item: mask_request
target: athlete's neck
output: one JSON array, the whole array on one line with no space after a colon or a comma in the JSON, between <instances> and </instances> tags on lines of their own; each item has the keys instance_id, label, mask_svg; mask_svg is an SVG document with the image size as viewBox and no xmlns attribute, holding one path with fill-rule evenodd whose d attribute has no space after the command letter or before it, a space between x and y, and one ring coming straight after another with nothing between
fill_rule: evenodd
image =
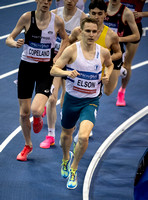
<instances>
[{"instance_id":1,"label":"athlete's neck","mask_svg":"<svg viewBox=\"0 0 148 200\"><path fill-rule=\"evenodd\" d=\"M121 3L117 4L118 5L113 5L113 4L109 2L107 10L107 12L108 14L112 13L110 14L115 13L119 10L119 9L121 5Z\"/></svg>"},{"instance_id":2,"label":"athlete's neck","mask_svg":"<svg viewBox=\"0 0 148 200\"><path fill-rule=\"evenodd\" d=\"M65 21L69 21L75 14L77 10L77 7L71 8L73 9L67 9L65 6L63 12L63 17Z\"/></svg>"}]
</instances>

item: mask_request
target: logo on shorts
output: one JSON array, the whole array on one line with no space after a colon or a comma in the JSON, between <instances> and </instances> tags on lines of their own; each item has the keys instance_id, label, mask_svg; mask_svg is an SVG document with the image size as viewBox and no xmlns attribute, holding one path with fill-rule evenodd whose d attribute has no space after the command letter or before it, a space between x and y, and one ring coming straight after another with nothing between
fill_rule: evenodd
<instances>
[{"instance_id":1,"label":"logo on shorts","mask_svg":"<svg viewBox=\"0 0 148 200\"><path fill-rule=\"evenodd\" d=\"M47 89L43 91L46 93L49 93L49 89Z\"/></svg>"}]
</instances>

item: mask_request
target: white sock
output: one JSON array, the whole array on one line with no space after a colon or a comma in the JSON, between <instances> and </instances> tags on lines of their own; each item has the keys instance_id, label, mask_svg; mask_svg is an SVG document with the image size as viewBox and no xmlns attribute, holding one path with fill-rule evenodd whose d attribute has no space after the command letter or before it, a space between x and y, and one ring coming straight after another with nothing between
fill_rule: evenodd
<instances>
[{"instance_id":1,"label":"white sock","mask_svg":"<svg viewBox=\"0 0 148 200\"><path fill-rule=\"evenodd\" d=\"M55 138L55 129L53 128L48 128L48 136L51 136Z\"/></svg>"},{"instance_id":2,"label":"white sock","mask_svg":"<svg viewBox=\"0 0 148 200\"><path fill-rule=\"evenodd\" d=\"M74 138L74 142L77 143L78 141L79 131L76 136Z\"/></svg>"},{"instance_id":3,"label":"white sock","mask_svg":"<svg viewBox=\"0 0 148 200\"><path fill-rule=\"evenodd\" d=\"M127 76L127 71L122 65L120 71L120 75L123 79L124 78Z\"/></svg>"}]
</instances>

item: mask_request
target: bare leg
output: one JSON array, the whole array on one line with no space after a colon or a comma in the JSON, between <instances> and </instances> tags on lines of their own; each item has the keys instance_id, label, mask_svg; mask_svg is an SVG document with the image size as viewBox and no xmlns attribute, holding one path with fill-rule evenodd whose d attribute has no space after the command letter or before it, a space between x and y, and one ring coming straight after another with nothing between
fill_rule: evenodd
<instances>
[{"instance_id":1,"label":"bare leg","mask_svg":"<svg viewBox=\"0 0 148 200\"><path fill-rule=\"evenodd\" d=\"M58 96L58 92L60 88L61 84L61 78L59 77L55 77L53 81L54 89L53 93L49 98L47 105L47 118L48 128L54 128L55 130L55 125L57 117L56 108L56 104Z\"/></svg>"},{"instance_id":2,"label":"bare leg","mask_svg":"<svg viewBox=\"0 0 148 200\"><path fill-rule=\"evenodd\" d=\"M125 58L123 66L124 67L127 69L127 76L123 79L122 80L122 88L126 88L131 76L131 69L132 61L134 57L136 52L139 45L139 43L133 44L135 43L127 43L126 47Z\"/></svg>"},{"instance_id":3,"label":"bare leg","mask_svg":"<svg viewBox=\"0 0 148 200\"><path fill-rule=\"evenodd\" d=\"M88 142L90 133L94 125L93 123L87 120L85 120L80 123L79 133L79 137L77 145L76 143L75 154L74 159L72 165L71 163L71 168L76 169L78 168L78 165L88 146Z\"/></svg>"},{"instance_id":4,"label":"bare leg","mask_svg":"<svg viewBox=\"0 0 148 200\"><path fill-rule=\"evenodd\" d=\"M75 127L71 129L66 129L62 128L61 139L61 143L63 151L63 159L65 160L69 160L69 153L72 142L72 135L75 128Z\"/></svg>"},{"instance_id":5,"label":"bare leg","mask_svg":"<svg viewBox=\"0 0 148 200\"><path fill-rule=\"evenodd\" d=\"M27 145L32 146L31 135L31 124L29 119L30 115L31 99L19 99L20 111L20 122L23 134L25 141L25 145Z\"/></svg>"}]
</instances>

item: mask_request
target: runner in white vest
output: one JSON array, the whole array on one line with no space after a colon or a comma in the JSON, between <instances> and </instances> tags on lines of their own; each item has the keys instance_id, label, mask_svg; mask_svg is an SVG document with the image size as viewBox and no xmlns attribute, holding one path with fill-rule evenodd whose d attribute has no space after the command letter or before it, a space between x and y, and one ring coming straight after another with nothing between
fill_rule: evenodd
<instances>
[{"instance_id":1,"label":"runner in white vest","mask_svg":"<svg viewBox=\"0 0 148 200\"><path fill-rule=\"evenodd\" d=\"M50 97L47 104L47 116L48 130L48 134L43 142L40 143L40 147L43 148L50 148L50 146L55 144L55 125L57 116L56 111L56 105L58 96L58 92L61 86L62 86L61 104L61 108L63 103L65 92L65 79L64 79L60 77L55 77L53 81L54 89L53 93ZM83 11L76 7L76 4L78 0L68 0L70 1L64 0L64 7L61 7L56 9L52 11L53 13L59 16L63 19L65 25L65 29L68 35L70 35L73 29L78 26L80 25L80 21L84 18L87 17ZM61 39L59 35L58 35L56 40L55 53L57 53L61 44Z\"/></svg>"},{"instance_id":2,"label":"runner in white vest","mask_svg":"<svg viewBox=\"0 0 148 200\"><path fill-rule=\"evenodd\" d=\"M83 11L84 11L85 5L86 0L78 0L77 4L76 5L77 7ZM62 0L56 0L56 8L64 6L64 1Z\"/></svg>"},{"instance_id":3,"label":"runner in white vest","mask_svg":"<svg viewBox=\"0 0 148 200\"><path fill-rule=\"evenodd\" d=\"M99 105L99 97L101 93L101 83L107 84L113 69L113 65L110 54L109 50L95 43L98 32L98 24L96 20L91 18L87 18L83 19L81 23L81 41L73 44L66 48L63 53L60 57L56 62L51 70L51 75L56 76L67 76L66 83L66 93L64 99L61 124L62 124L61 143L63 151L63 157L61 170L61 174L63 178L68 178L67 187L69 189L75 189L77 186L77 170L79 162L86 150L88 145L88 139L91 131L95 123L96 115ZM71 145L72 141L72 137L75 126L78 120L80 121L79 133L79 137L78 142L76 145L74 158L72 163L73 154L70 150ZM104 64L106 66L106 70L104 75L102 75L102 67ZM66 64L66 71L63 69Z\"/></svg>"}]
</instances>

